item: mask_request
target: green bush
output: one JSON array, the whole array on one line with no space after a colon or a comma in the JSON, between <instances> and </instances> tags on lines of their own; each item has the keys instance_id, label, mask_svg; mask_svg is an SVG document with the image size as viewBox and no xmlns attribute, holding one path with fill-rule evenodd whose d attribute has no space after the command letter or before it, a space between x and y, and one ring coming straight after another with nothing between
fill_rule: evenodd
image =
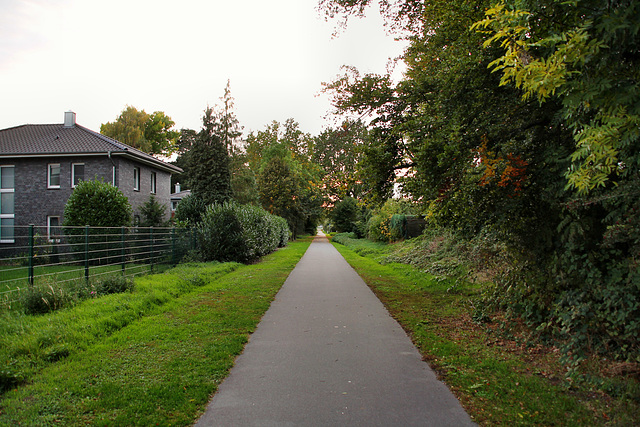
<instances>
[{"instance_id":1,"label":"green bush","mask_svg":"<svg viewBox=\"0 0 640 427\"><path fill-rule=\"evenodd\" d=\"M367 235L369 239L379 242L387 242L400 240L405 237L406 221L406 215L410 215L417 214L417 207L411 201L400 199L401 200L388 199L381 208L374 212L367 223Z\"/></svg>"},{"instance_id":2,"label":"green bush","mask_svg":"<svg viewBox=\"0 0 640 427\"><path fill-rule=\"evenodd\" d=\"M159 203L156 199L154 194L151 194L148 201L144 203L140 209L140 212L142 216L142 220L139 226L146 227L152 227L163 226L165 223L165 217L167 206Z\"/></svg>"},{"instance_id":3,"label":"green bush","mask_svg":"<svg viewBox=\"0 0 640 427\"><path fill-rule=\"evenodd\" d=\"M133 290L134 284L133 279L119 275L107 277L101 281L96 285L96 294L100 296L110 294L127 292Z\"/></svg>"},{"instance_id":4,"label":"green bush","mask_svg":"<svg viewBox=\"0 0 640 427\"><path fill-rule=\"evenodd\" d=\"M182 199L177 205L175 213L175 220L183 223L194 224L199 224L206 209L206 203L200 198L192 194Z\"/></svg>"},{"instance_id":5,"label":"green bush","mask_svg":"<svg viewBox=\"0 0 640 427\"><path fill-rule=\"evenodd\" d=\"M45 281L28 287L25 291L21 293L21 298L20 302L26 314L42 314L54 311L70 305L76 300L76 293L66 286L61 286Z\"/></svg>"},{"instance_id":6,"label":"green bush","mask_svg":"<svg viewBox=\"0 0 640 427\"><path fill-rule=\"evenodd\" d=\"M119 189L103 181L96 180L92 181L81 181L74 189L65 206L64 213L64 227L81 227L87 225L94 227L114 227L127 226L131 223L132 209L127 197Z\"/></svg>"},{"instance_id":7,"label":"green bush","mask_svg":"<svg viewBox=\"0 0 640 427\"><path fill-rule=\"evenodd\" d=\"M358 218L358 211L357 200L350 197L348 197L343 200L336 203L331 213L334 228L338 233L349 232L353 231L356 222Z\"/></svg>"},{"instance_id":8,"label":"green bush","mask_svg":"<svg viewBox=\"0 0 640 427\"><path fill-rule=\"evenodd\" d=\"M201 252L205 260L247 262L272 252L278 247L284 247L288 241L289 231L287 221L282 218L270 214L263 209L252 205L240 205L234 202L226 202L222 204L211 205L207 208L198 227L198 233Z\"/></svg>"}]
</instances>

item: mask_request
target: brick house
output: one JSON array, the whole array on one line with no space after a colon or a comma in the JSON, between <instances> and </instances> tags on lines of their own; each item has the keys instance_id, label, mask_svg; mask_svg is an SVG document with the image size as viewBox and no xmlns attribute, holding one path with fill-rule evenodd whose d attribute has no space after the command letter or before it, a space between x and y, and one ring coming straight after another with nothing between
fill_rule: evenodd
<instances>
[{"instance_id":1,"label":"brick house","mask_svg":"<svg viewBox=\"0 0 640 427\"><path fill-rule=\"evenodd\" d=\"M81 180L102 179L118 187L129 200L137 217L141 206L149 200L151 194L155 195L157 201L167 206L166 217L170 218L171 174L183 172L180 168L162 161L150 155L81 126L76 123L76 114L70 111L65 113L63 124L24 125L0 130L0 227L0 243L13 243L14 227L30 225L47 226L47 230L62 224L64 207L76 184Z\"/></svg>"}]
</instances>

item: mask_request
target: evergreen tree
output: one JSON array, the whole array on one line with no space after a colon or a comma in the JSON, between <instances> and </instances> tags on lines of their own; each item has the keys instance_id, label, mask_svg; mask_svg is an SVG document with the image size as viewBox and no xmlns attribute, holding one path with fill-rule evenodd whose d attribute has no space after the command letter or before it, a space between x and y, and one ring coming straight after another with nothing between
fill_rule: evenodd
<instances>
[{"instance_id":1,"label":"evergreen tree","mask_svg":"<svg viewBox=\"0 0 640 427\"><path fill-rule=\"evenodd\" d=\"M203 128L199 133L191 149L189 157L189 182L193 194L201 199L207 205L228 201L231 197L231 192L229 160L229 155L222 140L216 131L218 125L212 108L207 107L203 118Z\"/></svg>"}]
</instances>

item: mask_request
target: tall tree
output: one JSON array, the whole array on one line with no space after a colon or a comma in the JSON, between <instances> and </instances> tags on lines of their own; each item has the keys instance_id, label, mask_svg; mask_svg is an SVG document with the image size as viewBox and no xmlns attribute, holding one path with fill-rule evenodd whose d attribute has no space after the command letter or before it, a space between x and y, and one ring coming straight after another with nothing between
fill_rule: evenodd
<instances>
[{"instance_id":1,"label":"tall tree","mask_svg":"<svg viewBox=\"0 0 640 427\"><path fill-rule=\"evenodd\" d=\"M138 111L135 107L127 106L114 122L108 122L101 125L100 132L104 135L110 137L147 153L157 155L163 155L167 156L173 153L176 149L175 144L180 133L171 129L176 124L163 112L157 111L152 114L148 114L143 110Z\"/></svg>"},{"instance_id":2,"label":"tall tree","mask_svg":"<svg viewBox=\"0 0 640 427\"><path fill-rule=\"evenodd\" d=\"M189 182L193 195L201 199L206 205L228 201L231 197L231 178L229 166L229 155L223 142L216 131L218 124L215 119L214 110L208 106L204 111L203 126L196 139L189 153Z\"/></svg>"},{"instance_id":3,"label":"tall tree","mask_svg":"<svg viewBox=\"0 0 640 427\"><path fill-rule=\"evenodd\" d=\"M245 144L246 162L249 168L256 175L260 201L265 209L287 219L294 234L313 230L322 213L322 169L310 159L313 148L313 138L299 129L299 124L292 119L288 119L283 126L274 120L265 130L250 134Z\"/></svg>"},{"instance_id":4,"label":"tall tree","mask_svg":"<svg viewBox=\"0 0 640 427\"><path fill-rule=\"evenodd\" d=\"M490 8L492 2L396 0L379 0L391 27L410 34L410 44L403 58L409 67L402 82L393 85L387 76L361 75L351 71L326 87L335 94L333 103L343 110L374 113L363 161L384 197L398 168L410 167L410 178L404 181L404 191L428 204L432 223L455 228L468 237L489 236L508 245L510 254L527 259L520 270L510 270L506 287L497 289L492 299L532 324L562 325L553 331L565 341L564 348L578 361L586 351L604 351L616 358L638 360L639 307L640 225L637 212L640 208L639 173L640 110L639 61L640 14L638 2L627 0L611 2L592 0L505 0ZM323 0L327 13L345 18L363 13L372 0ZM490 33L484 34L469 29L473 27Z\"/></svg>"},{"instance_id":5,"label":"tall tree","mask_svg":"<svg viewBox=\"0 0 640 427\"><path fill-rule=\"evenodd\" d=\"M216 118L216 133L222 141L230 155L233 154L238 148L239 139L242 134L242 129L234 112L234 99L231 95L230 86L230 81L228 80L224 90L224 95L219 99L222 101L222 105L218 107L215 114Z\"/></svg>"},{"instance_id":6,"label":"tall tree","mask_svg":"<svg viewBox=\"0 0 640 427\"><path fill-rule=\"evenodd\" d=\"M334 200L341 200L348 196L359 198L363 190L363 184L357 174L358 170L358 165L362 157L363 146L367 133L364 124L360 121L345 120L342 125L334 129L326 129L314 139L313 151L311 156L311 160L321 166L325 172L324 183L327 196Z\"/></svg>"}]
</instances>

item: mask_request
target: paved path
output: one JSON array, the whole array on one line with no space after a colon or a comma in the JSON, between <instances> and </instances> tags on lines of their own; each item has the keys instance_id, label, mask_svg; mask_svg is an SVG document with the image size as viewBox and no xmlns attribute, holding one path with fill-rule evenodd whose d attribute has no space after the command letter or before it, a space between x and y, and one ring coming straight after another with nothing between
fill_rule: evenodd
<instances>
[{"instance_id":1,"label":"paved path","mask_svg":"<svg viewBox=\"0 0 640 427\"><path fill-rule=\"evenodd\" d=\"M444 384L438 381L404 332L362 280L324 236L317 236L304 256L288 278L228 376L219 389L196 426L464 426L473 424L459 403Z\"/></svg>"}]
</instances>

